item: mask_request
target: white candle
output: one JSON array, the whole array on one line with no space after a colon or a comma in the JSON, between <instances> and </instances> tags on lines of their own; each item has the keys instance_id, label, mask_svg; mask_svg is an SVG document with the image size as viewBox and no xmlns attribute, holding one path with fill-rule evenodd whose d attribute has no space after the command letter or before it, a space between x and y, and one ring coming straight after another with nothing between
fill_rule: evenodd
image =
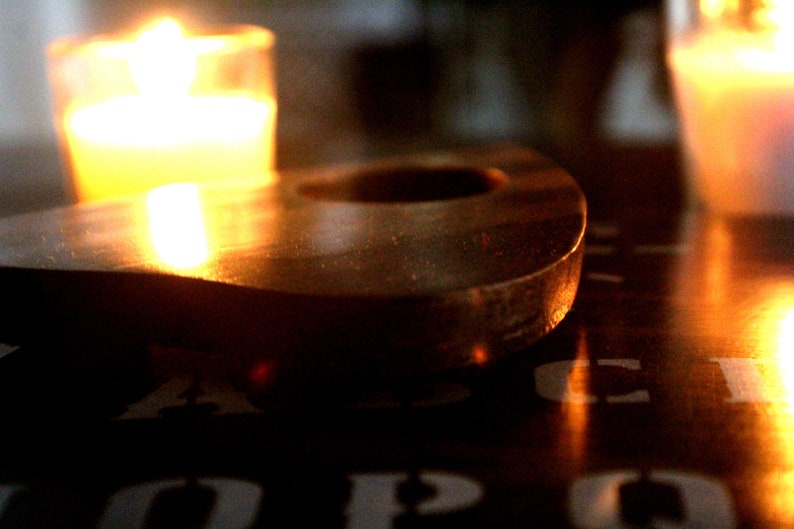
<instances>
[{"instance_id":1,"label":"white candle","mask_svg":"<svg viewBox=\"0 0 794 529\"><path fill-rule=\"evenodd\" d=\"M686 161L695 193L710 209L720 212L746 214L768 213L777 214L794 214L794 42L790 26L779 25L776 31L752 31L723 28L702 33L671 47L668 58L675 84L675 91L681 122Z\"/></svg>"},{"instance_id":2,"label":"white candle","mask_svg":"<svg viewBox=\"0 0 794 529\"><path fill-rule=\"evenodd\" d=\"M61 128L71 168L74 189L79 200L92 200L147 190L176 182L197 182L258 176L266 180L273 179L276 104L269 83L237 87L231 85L243 78L262 76L263 72L241 73L239 65L229 66L232 56L244 46L255 48L248 54L255 58L267 44L256 40L269 37L264 31L247 35L253 42L241 41L241 35L222 35L186 38L174 21L166 20L144 32L136 40L91 42L80 49L95 78L101 78L102 89L83 97L74 97L63 109ZM62 78L76 77L77 68L72 68Z\"/></svg>"}]
</instances>

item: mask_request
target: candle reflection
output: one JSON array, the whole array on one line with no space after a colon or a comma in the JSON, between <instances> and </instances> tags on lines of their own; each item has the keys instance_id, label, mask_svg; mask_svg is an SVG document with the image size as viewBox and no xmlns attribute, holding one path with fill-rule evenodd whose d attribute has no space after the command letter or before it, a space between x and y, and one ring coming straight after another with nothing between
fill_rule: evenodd
<instances>
[{"instance_id":1,"label":"candle reflection","mask_svg":"<svg viewBox=\"0 0 794 529\"><path fill-rule=\"evenodd\" d=\"M147 195L147 210L152 243L160 261L167 266L178 269L184 269L198 267L207 261L209 253L198 188L192 184L183 183L164 186L150 191Z\"/></svg>"},{"instance_id":2,"label":"candle reflection","mask_svg":"<svg viewBox=\"0 0 794 529\"><path fill-rule=\"evenodd\" d=\"M568 385L562 407L562 413L564 427L559 445L563 448L564 457L569 458L572 463L578 466L584 462L589 428L590 414L590 409L588 405L593 403L588 399L591 392L591 384L590 355L586 328L579 326L576 347L576 355L568 379Z\"/></svg>"},{"instance_id":3,"label":"candle reflection","mask_svg":"<svg viewBox=\"0 0 794 529\"><path fill-rule=\"evenodd\" d=\"M773 301L765 317L765 326L760 327L759 331L768 335L770 340L774 340L776 346L775 357L776 364L779 365L782 388L785 393L786 410L788 414L787 419L789 425L794 426L794 284L782 285L777 297ZM794 461L794 444L788 449L793 463Z\"/></svg>"},{"instance_id":4,"label":"candle reflection","mask_svg":"<svg viewBox=\"0 0 794 529\"><path fill-rule=\"evenodd\" d=\"M704 291L710 304L716 304L725 303L730 290L730 257L732 246L731 236L723 218L713 220L707 231L704 263L705 267L705 279L706 283Z\"/></svg>"},{"instance_id":5,"label":"candle reflection","mask_svg":"<svg viewBox=\"0 0 794 529\"><path fill-rule=\"evenodd\" d=\"M789 308L781 321L778 343L778 351L781 356L785 356L790 361L794 361L794 308ZM794 298L789 301L789 307L794 307ZM794 389L794 384L791 385L792 389Z\"/></svg>"},{"instance_id":6,"label":"candle reflection","mask_svg":"<svg viewBox=\"0 0 794 529\"><path fill-rule=\"evenodd\" d=\"M695 241L691 252L681 261L674 286L674 333L686 342L687 350L703 359L720 365L728 393L714 404L713 413L718 415L727 410L732 422L720 425L719 435L733 442L731 450L757 467L757 489L755 501L763 508L765 518L782 525L794 523L794 409L794 279L786 262L777 258L786 239L772 224L755 223L753 230L742 230L742 224L707 216L704 223L694 222L686 226L685 240Z\"/></svg>"},{"instance_id":7,"label":"candle reflection","mask_svg":"<svg viewBox=\"0 0 794 529\"><path fill-rule=\"evenodd\" d=\"M766 455L766 462L773 470L769 473L760 489L766 492L758 498L759 504L763 506L769 519L781 524L789 524L794 522L794 511L791 506L794 499L794 473L791 469L794 464L794 439L791 434L794 429L794 282L789 281L778 285L756 323L757 340L773 349L769 357L768 370L764 374L771 398L769 412L769 424L766 433L772 433L773 442L768 446L759 447L759 452Z\"/></svg>"}]
</instances>

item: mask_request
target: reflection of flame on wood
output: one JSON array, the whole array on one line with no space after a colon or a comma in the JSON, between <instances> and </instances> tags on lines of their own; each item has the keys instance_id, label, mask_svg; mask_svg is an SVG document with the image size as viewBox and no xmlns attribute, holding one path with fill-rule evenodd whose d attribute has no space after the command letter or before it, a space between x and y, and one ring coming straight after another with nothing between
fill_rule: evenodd
<instances>
[{"instance_id":1,"label":"reflection of flame on wood","mask_svg":"<svg viewBox=\"0 0 794 529\"><path fill-rule=\"evenodd\" d=\"M705 349L712 343L722 354L726 340L733 340L735 351L741 351L757 365L769 367L759 371L769 401L788 401L794 414L794 279L783 275L765 275L751 276L752 270L744 268L743 258L734 247L731 226L721 219L711 219L707 224L698 228L694 238L700 242L682 263L674 288L674 298L683 310L672 310L676 317L674 327L684 335L693 328L698 331L700 347Z\"/></svg>"},{"instance_id":2,"label":"reflection of flame on wood","mask_svg":"<svg viewBox=\"0 0 794 529\"><path fill-rule=\"evenodd\" d=\"M571 369L568 379L568 392L575 392L574 396L569 394L562 404L562 411L565 425L563 443L560 443L565 449L572 461L579 462L584 461L584 453L587 447L588 429L590 406L589 397L581 398L582 395L589 395L591 371L588 367L590 354L588 349L587 332L584 327L579 327L577 340L575 366Z\"/></svg>"},{"instance_id":3,"label":"reflection of flame on wood","mask_svg":"<svg viewBox=\"0 0 794 529\"><path fill-rule=\"evenodd\" d=\"M779 373L784 393L783 399L787 406L786 415L794 427L794 284L790 284L785 292L781 291L778 297L772 299L769 307L765 310L763 315L764 319L759 327L759 332L764 334L767 340L772 341L776 352L775 363L779 368ZM792 446L792 454L794 457L794 446Z\"/></svg>"},{"instance_id":4,"label":"reflection of flame on wood","mask_svg":"<svg viewBox=\"0 0 794 529\"><path fill-rule=\"evenodd\" d=\"M157 188L149 192L147 198L147 205L152 242L160 260L167 266L180 269L197 267L205 263L209 256L198 188L191 184L175 184Z\"/></svg>"},{"instance_id":5,"label":"reflection of flame on wood","mask_svg":"<svg viewBox=\"0 0 794 529\"><path fill-rule=\"evenodd\" d=\"M765 515L778 526L791 524L794 518L791 506L794 502L794 409L794 278L776 262L770 248L779 240L756 236L755 240L725 219L709 218L704 224L694 223L684 227L690 232L683 238L694 241L693 250L682 259L673 286L672 329L678 336L692 340L691 353L715 358L728 378L732 395L722 404L738 417L753 421L752 426L742 422L727 427L753 433L749 454L763 467L774 469L763 477L764 485L754 487L765 493L757 499L766 511ZM772 260L761 269L757 265L764 259Z\"/></svg>"}]
</instances>

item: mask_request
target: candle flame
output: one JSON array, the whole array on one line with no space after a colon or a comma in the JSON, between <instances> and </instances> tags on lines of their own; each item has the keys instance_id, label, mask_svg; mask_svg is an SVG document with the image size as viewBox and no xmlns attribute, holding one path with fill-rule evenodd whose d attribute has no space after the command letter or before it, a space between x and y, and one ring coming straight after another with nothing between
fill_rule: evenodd
<instances>
[{"instance_id":1,"label":"candle flame","mask_svg":"<svg viewBox=\"0 0 794 529\"><path fill-rule=\"evenodd\" d=\"M699 7L700 11L706 18L714 20L724 17L728 13L736 13L739 9L739 0L699 0Z\"/></svg>"},{"instance_id":2,"label":"candle flame","mask_svg":"<svg viewBox=\"0 0 794 529\"><path fill-rule=\"evenodd\" d=\"M794 67L794 0L757 0L753 2L744 2L740 0L699 0L699 9L701 17L702 42L714 47L718 54L713 57L717 67L725 63L727 55L719 56L721 52L734 56L737 61L765 71L774 72L781 71L790 72Z\"/></svg>"},{"instance_id":3,"label":"candle flame","mask_svg":"<svg viewBox=\"0 0 794 529\"><path fill-rule=\"evenodd\" d=\"M190 49L178 23L170 19L164 19L140 34L137 40L137 46L130 59L133 76L141 93L160 97L183 94L187 92L195 76L195 53Z\"/></svg>"},{"instance_id":4,"label":"candle flame","mask_svg":"<svg viewBox=\"0 0 794 529\"><path fill-rule=\"evenodd\" d=\"M763 2L761 7L755 10L753 14L754 21L761 27L770 27L779 29L787 26L791 26L794 15L794 4L789 0L768 0L767 2Z\"/></svg>"},{"instance_id":5,"label":"candle flame","mask_svg":"<svg viewBox=\"0 0 794 529\"><path fill-rule=\"evenodd\" d=\"M770 2L769 8L760 12L760 16L764 17L763 23L767 26L771 27L775 32L774 36L776 48L780 51L790 54L794 48L794 4L791 0L775 1Z\"/></svg>"},{"instance_id":6,"label":"candle flame","mask_svg":"<svg viewBox=\"0 0 794 529\"><path fill-rule=\"evenodd\" d=\"M133 79L141 95L167 99L187 93L196 78L196 63L200 56L214 52L224 46L224 40L216 37L186 37L176 20L166 18L158 21L138 34L135 40L129 40L98 44L100 53L122 59L129 63Z\"/></svg>"},{"instance_id":7,"label":"candle flame","mask_svg":"<svg viewBox=\"0 0 794 529\"><path fill-rule=\"evenodd\" d=\"M699 0L699 10L706 21L720 25L728 24L753 32L759 31L764 32L769 31L774 32L776 45L779 50L784 50L794 42L789 34L794 30L794 2L790 0L763 0L753 3L750 7L745 3L738 0Z\"/></svg>"}]
</instances>

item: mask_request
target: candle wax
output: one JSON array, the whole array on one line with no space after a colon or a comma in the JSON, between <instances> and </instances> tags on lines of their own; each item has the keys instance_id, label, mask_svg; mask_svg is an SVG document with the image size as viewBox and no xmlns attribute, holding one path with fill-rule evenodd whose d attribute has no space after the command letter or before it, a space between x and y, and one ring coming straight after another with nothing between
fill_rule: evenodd
<instances>
[{"instance_id":1,"label":"candle wax","mask_svg":"<svg viewBox=\"0 0 794 529\"><path fill-rule=\"evenodd\" d=\"M195 182L248 177L272 178L275 119L275 103L242 96L194 96L190 95L154 96L144 94L118 97L103 102L74 109L66 114L64 128L70 154L76 195L80 201L92 200L146 190L175 182Z\"/></svg>"}]
</instances>

